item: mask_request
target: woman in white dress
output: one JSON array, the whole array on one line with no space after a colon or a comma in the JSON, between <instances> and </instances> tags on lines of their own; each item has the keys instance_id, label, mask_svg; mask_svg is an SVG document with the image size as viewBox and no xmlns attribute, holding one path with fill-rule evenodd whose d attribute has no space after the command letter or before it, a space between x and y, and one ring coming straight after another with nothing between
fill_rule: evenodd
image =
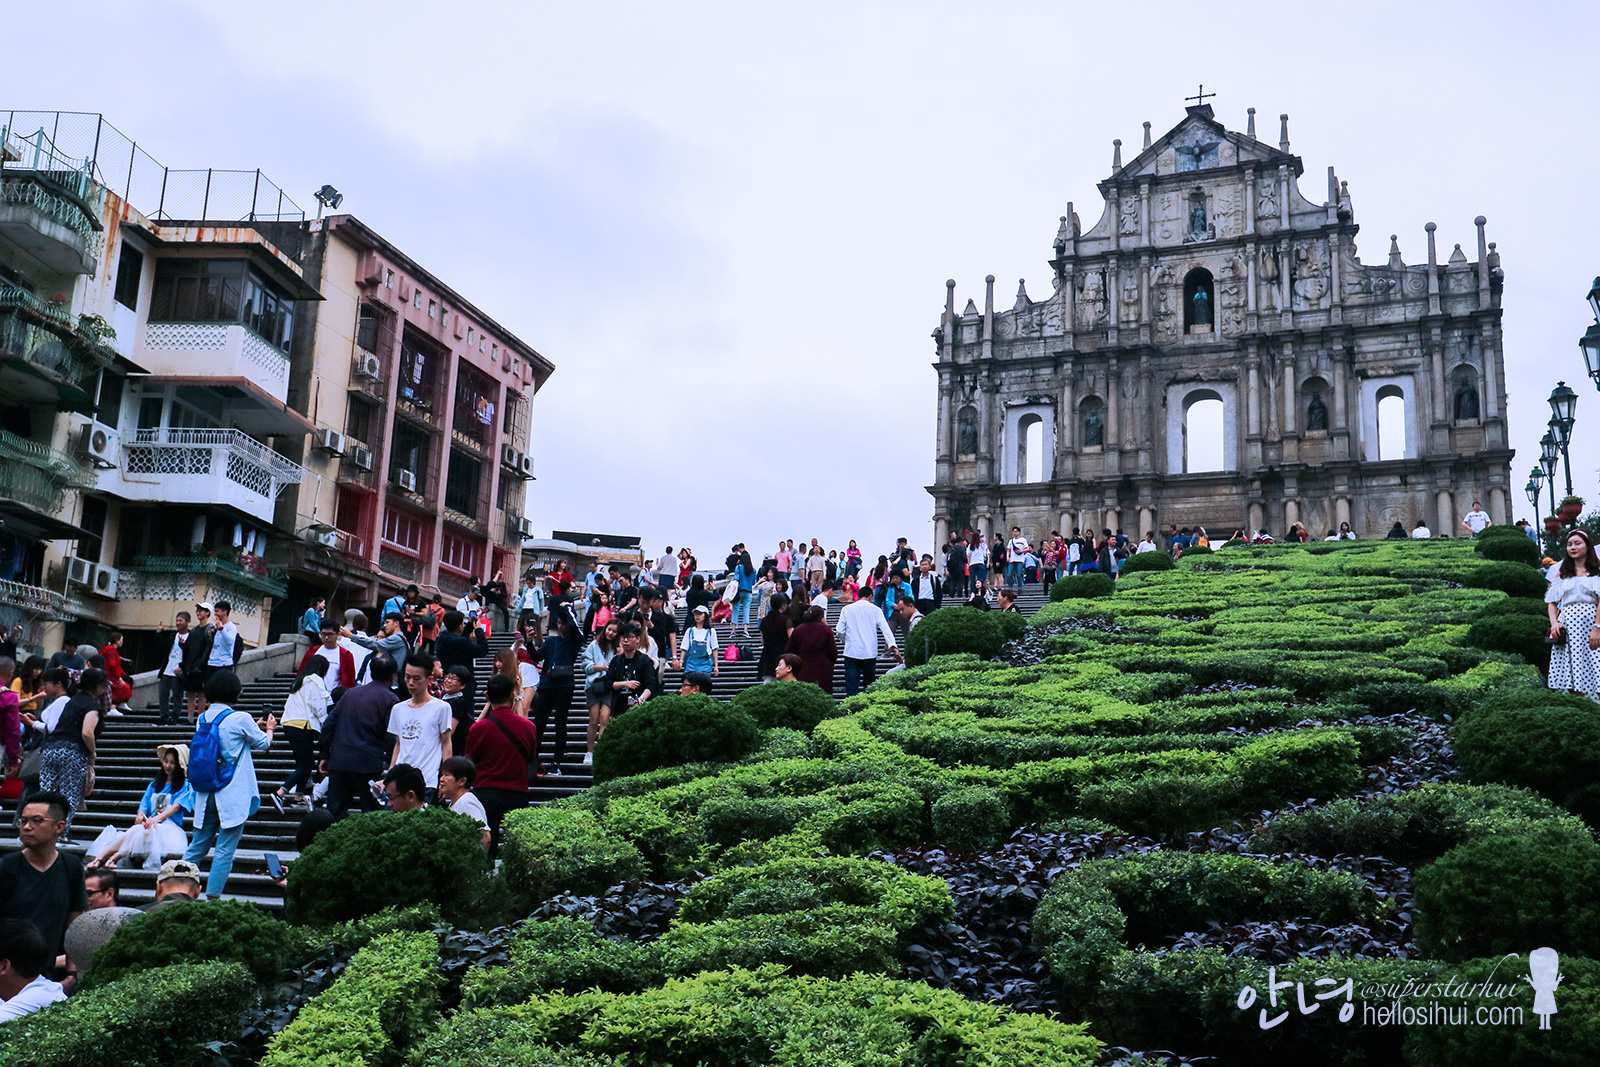
<instances>
[{"instance_id":1,"label":"woman in white dress","mask_svg":"<svg viewBox=\"0 0 1600 1067\"><path fill-rule=\"evenodd\" d=\"M1597 667L1596 649L1600 649L1600 628L1597 624L1597 607L1600 603L1600 562L1588 534L1582 530L1572 530L1566 538L1566 554L1559 566L1552 569L1545 599L1550 622L1549 636L1556 642L1551 645L1548 684L1553 689L1582 694L1600 702L1600 671Z\"/></svg>"},{"instance_id":2,"label":"woman in white dress","mask_svg":"<svg viewBox=\"0 0 1600 1067\"><path fill-rule=\"evenodd\" d=\"M188 748L182 744L164 744L157 747L156 752L161 762L161 773L148 783L132 827L125 831L109 825L89 847L87 854L93 858L87 867L114 867L126 858L138 858L146 869L157 870L167 855L183 856L189 843L181 825L185 815L194 809L194 794L186 779Z\"/></svg>"}]
</instances>

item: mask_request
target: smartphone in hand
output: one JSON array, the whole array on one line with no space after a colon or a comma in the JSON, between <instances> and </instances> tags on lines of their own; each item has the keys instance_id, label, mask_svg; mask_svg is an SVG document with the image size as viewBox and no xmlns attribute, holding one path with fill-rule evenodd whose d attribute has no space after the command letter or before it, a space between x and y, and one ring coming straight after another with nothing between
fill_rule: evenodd
<instances>
[{"instance_id":1,"label":"smartphone in hand","mask_svg":"<svg viewBox=\"0 0 1600 1067\"><path fill-rule=\"evenodd\" d=\"M283 876L283 868L278 855L274 853L265 853L264 857L270 876L275 879L281 879Z\"/></svg>"}]
</instances>

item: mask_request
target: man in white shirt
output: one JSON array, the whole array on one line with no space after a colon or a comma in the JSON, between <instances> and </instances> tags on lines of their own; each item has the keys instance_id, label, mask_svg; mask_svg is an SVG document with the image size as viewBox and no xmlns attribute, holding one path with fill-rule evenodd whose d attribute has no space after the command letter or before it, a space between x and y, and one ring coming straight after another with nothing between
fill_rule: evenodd
<instances>
[{"instance_id":1,"label":"man in white shirt","mask_svg":"<svg viewBox=\"0 0 1600 1067\"><path fill-rule=\"evenodd\" d=\"M1410 536L1413 539L1431 539L1432 533L1424 521L1419 520L1416 524Z\"/></svg>"},{"instance_id":2,"label":"man in white shirt","mask_svg":"<svg viewBox=\"0 0 1600 1067\"><path fill-rule=\"evenodd\" d=\"M1153 532L1147 532L1137 548L1135 554L1141 554L1159 551L1160 547L1155 540L1155 536Z\"/></svg>"},{"instance_id":3,"label":"man in white shirt","mask_svg":"<svg viewBox=\"0 0 1600 1067\"><path fill-rule=\"evenodd\" d=\"M387 732L396 738L391 754L390 767L405 764L418 768L422 773L426 787L424 802L432 803L436 794L440 764L452 755L451 743L453 724L450 706L444 701L429 694L428 683L434 668L433 657L419 653L407 659L404 670L404 680L411 699L394 705L390 713Z\"/></svg>"},{"instance_id":4,"label":"man in white shirt","mask_svg":"<svg viewBox=\"0 0 1600 1067\"><path fill-rule=\"evenodd\" d=\"M936 610L940 605L942 598L941 582L933 572L933 561L931 555L924 554L919 563L919 568L911 580L912 595L917 611L924 614Z\"/></svg>"},{"instance_id":5,"label":"man in white shirt","mask_svg":"<svg viewBox=\"0 0 1600 1067\"><path fill-rule=\"evenodd\" d=\"M212 643L206 673L208 678L220 670L233 670L238 660L241 647L238 627L230 621L231 605L225 601L219 601L214 606Z\"/></svg>"},{"instance_id":6,"label":"man in white shirt","mask_svg":"<svg viewBox=\"0 0 1600 1067\"><path fill-rule=\"evenodd\" d=\"M845 685L847 695L853 695L875 681L879 633L893 652L898 655L898 646L885 614L868 596L843 607L835 630L841 642L845 668Z\"/></svg>"},{"instance_id":7,"label":"man in white shirt","mask_svg":"<svg viewBox=\"0 0 1600 1067\"><path fill-rule=\"evenodd\" d=\"M158 716L158 725L172 725L178 723L180 707L184 699L183 655L185 645L189 639L190 612L181 611L175 614L175 633L167 661L159 675Z\"/></svg>"},{"instance_id":8,"label":"man in white shirt","mask_svg":"<svg viewBox=\"0 0 1600 1067\"><path fill-rule=\"evenodd\" d=\"M1011 588L1021 588L1025 561L1029 548L1029 543L1026 538L1022 537L1020 527L1015 526L1011 527L1011 536L1007 544L1007 560L1006 585Z\"/></svg>"},{"instance_id":9,"label":"man in white shirt","mask_svg":"<svg viewBox=\"0 0 1600 1067\"><path fill-rule=\"evenodd\" d=\"M676 582L677 561L672 546L667 546L665 552L656 562L655 571L656 586L664 591Z\"/></svg>"},{"instance_id":10,"label":"man in white shirt","mask_svg":"<svg viewBox=\"0 0 1600 1067\"><path fill-rule=\"evenodd\" d=\"M0 920L0 1023L22 1017L67 997L62 985L43 976L43 971L53 963L53 955L44 938L32 923L21 919Z\"/></svg>"},{"instance_id":11,"label":"man in white shirt","mask_svg":"<svg viewBox=\"0 0 1600 1067\"><path fill-rule=\"evenodd\" d=\"M810 606L822 608L825 612L828 606L830 597L833 593L834 587L832 583L824 582L820 590L810 601Z\"/></svg>"},{"instance_id":12,"label":"man in white shirt","mask_svg":"<svg viewBox=\"0 0 1600 1067\"><path fill-rule=\"evenodd\" d=\"M1488 513L1482 510L1481 503L1475 500L1470 511L1463 518L1462 526L1470 531L1475 538L1486 528L1493 523Z\"/></svg>"},{"instance_id":13,"label":"man in white shirt","mask_svg":"<svg viewBox=\"0 0 1600 1067\"><path fill-rule=\"evenodd\" d=\"M452 756L441 764L437 788L438 801L452 810L470 816L479 823L482 830L482 845L487 852L491 841L486 812L481 802L471 791L475 779L476 765L470 758L463 756Z\"/></svg>"}]
</instances>

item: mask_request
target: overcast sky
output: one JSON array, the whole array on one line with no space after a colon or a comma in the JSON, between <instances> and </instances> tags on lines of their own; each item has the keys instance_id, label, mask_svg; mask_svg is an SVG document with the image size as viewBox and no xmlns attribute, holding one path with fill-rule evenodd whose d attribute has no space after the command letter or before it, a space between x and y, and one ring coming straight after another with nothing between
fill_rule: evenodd
<instances>
[{"instance_id":1,"label":"overcast sky","mask_svg":"<svg viewBox=\"0 0 1600 1067\"><path fill-rule=\"evenodd\" d=\"M1329 164L1350 184L1364 262L1383 262L1393 232L1408 263L1426 260L1425 222L1437 222L1441 262L1457 241L1474 256L1474 215L1486 214L1506 270L1505 323L1516 511L1558 377L1579 391L1574 487L1596 505L1600 396L1585 377L1575 341L1591 320L1584 296L1600 265L1600 128L1593 77L1600 5L1574 2L1511 9L1490 3L1192 4L776 4L329 3L89 3L67 21L47 5L15 5L7 14L6 107L98 111L169 167L259 168L313 210L312 190L329 181L358 215L544 354L557 369L535 403L536 483L527 510L541 536L554 528L643 535L648 550L688 543L708 562L738 539L761 547L783 535L882 552L896 535L930 539L935 405L932 339L949 276L961 307L993 272L1000 306L1009 308L1020 276L1036 300L1049 295L1051 242L1069 199L1088 228L1098 217L1114 137L1136 151L1146 119L1158 136L1183 118L1184 99L1204 81L1219 120L1240 131L1256 106L1263 140L1276 141L1276 115L1289 112L1292 149L1305 159L1304 193L1320 203Z\"/></svg>"}]
</instances>

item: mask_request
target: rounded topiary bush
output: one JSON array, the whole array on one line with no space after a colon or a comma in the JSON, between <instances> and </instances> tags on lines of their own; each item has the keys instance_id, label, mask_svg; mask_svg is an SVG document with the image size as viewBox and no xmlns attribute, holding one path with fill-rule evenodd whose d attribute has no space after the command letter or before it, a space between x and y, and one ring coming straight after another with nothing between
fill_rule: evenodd
<instances>
[{"instance_id":1,"label":"rounded topiary bush","mask_svg":"<svg viewBox=\"0 0 1600 1067\"><path fill-rule=\"evenodd\" d=\"M935 841L953 851L972 852L987 851L1003 841L1010 827L1008 806L1004 798L994 790L977 786L954 789L940 796L931 807L931 820Z\"/></svg>"},{"instance_id":2,"label":"rounded topiary bush","mask_svg":"<svg viewBox=\"0 0 1600 1067\"><path fill-rule=\"evenodd\" d=\"M1516 653L1543 669L1548 669L1550 650L1544 639L1548 629L1548 617L1530 614L1506 614L1480 618L1471 625L1467 635L1467 644L1482 649Z\"/></svg>"},{"instance_id":3,"label":"rounded topiary bush","mask_svg":"<svg viewBox=\"0 0 1600 1067\"><path fill-rule=\"evenodd\" d=\"M925 616L904 639L907 666L919 666L936 656L971 652L986 660L994 657L1007 640L1015 636L1025 625L1019 613L977 610L963 605L941 608Z\"/></svg>"},{"instance_id":4,"label":"rounded topiary bush","mask_svg":"<svg viewBox=\"0 0 1600 1067\"><path fill-rule=\"evenodd\" d=\"M239 900L217 899L169 905L123 924L97 953L83 983L85 988L102 986L124 977L144 974L155 968L175 964L238 962L247 966L258 983L276 982L289 960L293 943L293 929L252 904Z\"/></svg>"},{"instance_id":5,"label":"rounded topiary bush","mask_svg":"<svg viewBox=\"0 0 1600 1067\"><path fill-rule=\"evenodd\" d=\"M1460 584L1470 588L1484 588L1502 591L1513 597L1543 597L1547 587L1543 574L1535 568L1520 563L1506 562L1492 562L1479 567L1467 574Z\"/></svg>"},{"instance_id":6,"label":"rounded topiary bush","mask_svg":"<svg viewBox=\"0 0 1600 1067\"><path fill-rule=\"evenodd\" d=\"M405 812L378 811L347 817L320 833L293 865L286 896L286 914L292 923L320 925L356 919L388 907L403 908L433 903L447 919L459 917L473 899L486 866L479 822L470 817L441 807Z\"/></svg>"},{"instance_id":7,"label":"rounded topiary bush","mask_svg":"<svg viewBox=\"0 0 1600 1067\"><path fill-rule=\"evenodd\" d=\"M1185 557L1201 555L1209 555L1214 554L1212 548L1208 545L1199 545L1197 544L1183 549L1181 555Z\"/></svg>"},{"instance_id":8,"label":"rounded topiary bush","mask_svg":"<svg viewBox=\"0 0 1600 1067\"><path fill-rule=\"evenodd\" d=\"M1536 567L1543 555L1539 545L1518 532L1514 536L1480 536L1475 546L1475 551L1486 559L1490 560L1516 562ZM1504 527L1491 527L1490 529L1501 529Z\"/></svg>"},{"instance_id":9,"label":"rounded topiary bush","mask_svg":"<svg viewBox=\"0 0 1600 1067\"><path fill-rule=\"evenodd\" d=\"M1550 946L1563 954L1594 955L1600 945L1600 846L1575 844L1570 836L1538 834L1523 836L1497 836L1463 845L1445 854L1440 860L1415 872L1416 940L1427 953L1452 960L1501 955L1508 952L1526 953L1531 948Z\"/></svg>"},{"instance_id":10,"label":"rounded topiary bush","mask_svg":"<svg viewBox=\"0 0 1600 1067\"><path fill-rule=\"evenodd\" d=\"M1544 690L1535 690L1488 701L1462 715L1453 728L1453 739L1461 771L1470 782L1485 784L1499 782L1528 788L1595 823L1600 816L1600 705L1583 696Z\"/></svg>"},{"instance_id":11,"label":"rounded topiary bush","mask_svg":"<svg viewBox=\"0 0 1600 1067\"><path fill-rule=\"evenodd\" d=\"M1097 572L1060 578L1050 589L1050 599L1055 602L1081 598L1092 598L1110 596L1114 588L1113 577Z\"/></svg>"},{"instance_id":12,"label":"rounded topiary bush","mask_svg":"<svg viewBox=\"0 0 1600 1067\"><path fill-rule=\"evenodd\" d=\"M1543 620L1547 620L1547 606L1543 600L1529 597L1509 597L1489 605L1478 612L1477 618L1482 619L1499 616L1519 615L1536 616Z\"/></svg>"},{"instance_id":13,"label":"rounded topiary bush","mask_svg":"<svg viewBox=\"0 0 1600 1067\"><path fill-rule=\"evenodd\" d=\"M1135 553L1122 562L1119 573L1125 574L1143 571L1166 571L1174 569L1174 561L1168 553L1159 550Z\"/></svg>"},{"instance_id":14,"label":"rounded topiary bush","mask_svg":"<svg viewBox=\"0 0 1600 1067\"><path fill-rule=\"evenodd\" d=\"M678 764L737 761L749 753L757 743L760 727L749 712L700 694L680 695L658 696L614 718L594 748L594 776L596 781L628 776Z\"/></svg>"},{"instance_id":15,"label":"rounded topiary bush","mask_svg":"<svg viewBox=\"0 0 1600 1067\"><path fill-rule=\"evenodd\" d=\"M1501 539L1513 539L1518 538L1531 541L1520 527L1510 524L1503 523L1487 527L1477 535L1476 540L1480 543Z\"/></svg>"},{"instance_id":16,"label":"rounded topiary bush","mask_svg":"<svg viewBox=\"0 0 1600 1067\"><path fill-rule=\"evenodd\" d=\"M761 729L786 728L810 732L820 721L837 713L837 706L831 694L811 682L774 682L751 687L735 695L731 703L733 707L748 713Z\"/></svg>"}]
</instances>

